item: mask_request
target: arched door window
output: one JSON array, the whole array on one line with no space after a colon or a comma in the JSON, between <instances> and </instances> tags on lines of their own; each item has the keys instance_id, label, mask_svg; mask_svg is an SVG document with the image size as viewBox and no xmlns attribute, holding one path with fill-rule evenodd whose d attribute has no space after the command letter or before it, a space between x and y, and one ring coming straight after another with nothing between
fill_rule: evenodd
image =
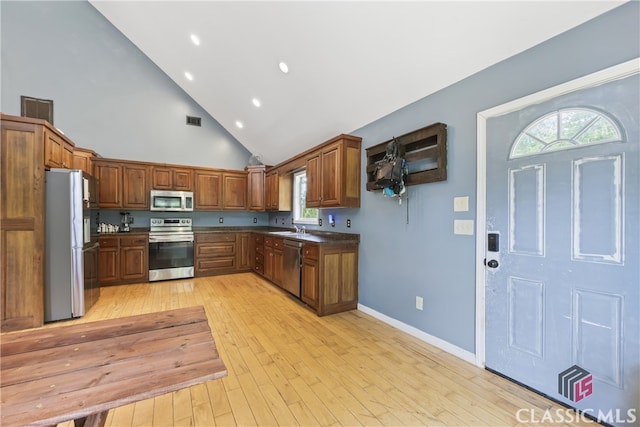
<instances>
[{"instance_id":1,"label":"arched door window","mask_svg":"<svg viewBox=\"0 0 640 427\"><path fill-rule=\"evenodd\" d=\"M621 131L614 121L602 113L588 108L567 108L550 113L536 120L526 127L518 136L512 146L509 157L511 159L546 153L547 152L577 148L588 145L622 141Z\"/></svg>"}]
</instances>

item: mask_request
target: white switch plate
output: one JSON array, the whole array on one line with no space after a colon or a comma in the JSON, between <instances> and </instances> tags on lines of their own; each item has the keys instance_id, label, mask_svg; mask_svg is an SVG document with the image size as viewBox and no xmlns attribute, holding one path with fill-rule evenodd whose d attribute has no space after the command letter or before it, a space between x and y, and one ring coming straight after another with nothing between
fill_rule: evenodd
<instances>
[{"instance_id":1,"label":"white switch plate","mask_svg":"<svg viewBox=\"0 0 640 427\"><path fill-rule=\"evenodd\" d=\"M416 296L416 309L419 310L423 310L423 298L419 296Z\"/></svg>"},{"instance_id":2,"label":"white switch plate","mask_svg":"<svg viewBox=\"0 0 640 427\"><path fill-rule=\"evenodd\" d=\"M474 235L474 220L454 220L454 234L463 235Z\"/></svg>"},{"instance_id":3,"label":"white switch plate","mask_svg":"<svg viewBox=\"0 0 640 427\"><path fill-rule=\"evenodd\" d=\"M469 199L468 195L463 197L454 197L454 212L465 212L469 211Z\"/></svg>"}]
</instances>

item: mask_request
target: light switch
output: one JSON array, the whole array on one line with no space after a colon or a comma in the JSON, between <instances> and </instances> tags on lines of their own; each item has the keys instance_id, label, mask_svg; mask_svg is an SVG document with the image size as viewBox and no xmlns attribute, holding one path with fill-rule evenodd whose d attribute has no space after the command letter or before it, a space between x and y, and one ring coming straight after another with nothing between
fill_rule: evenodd
<instances>
[{"instance_id":1,"label":"light switch","mask_svg":"<svg viewBox=\"0 0 640 427\"><path fill-rule=\"evenodd\" d=\"M463 197L454 197L454 212L465 212L469 211L469 199L468 195Z\"/></svg>"},{"instance_id":2,"label":"light switch","mask_svg":"<svg viewBox=\"0 0 640 427\"><path fill-rule=\"evenodd\" d=\"M463 235L474 235L474 220L454 220L454 234Z\"/></svg>"}]
</instances>

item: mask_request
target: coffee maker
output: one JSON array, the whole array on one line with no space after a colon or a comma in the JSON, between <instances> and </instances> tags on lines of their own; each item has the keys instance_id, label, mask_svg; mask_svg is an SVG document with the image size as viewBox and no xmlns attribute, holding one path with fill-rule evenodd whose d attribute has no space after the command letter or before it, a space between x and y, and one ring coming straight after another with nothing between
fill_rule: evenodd
<instances>
[{"instance_id":1,"label":"coffee maker","mask_svg":"<svg viewBox=\"0 0 640 427\"><path fill-rule=\"evenodd\" d=\"M122 226L120 229L121 232L129 232L131 228L128 226L134 222L134 220L133 216L131 216L130 212L120 212L121 216L121 220Z\"/></svg>"}]
</instances>

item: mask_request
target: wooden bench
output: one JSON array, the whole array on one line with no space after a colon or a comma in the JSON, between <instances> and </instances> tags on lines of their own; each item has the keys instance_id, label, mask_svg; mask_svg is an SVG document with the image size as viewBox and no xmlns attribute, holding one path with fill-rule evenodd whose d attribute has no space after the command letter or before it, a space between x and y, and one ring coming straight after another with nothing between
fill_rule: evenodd
<instances>
[{"instance_id":1,"label":"wooden bench","mask_svg":"<svg viewBox=\"0 0 640 427\"><path fill-rule=\"evenodd\" d=\"M73 420L78 424L103 425L108 409L157 396L228 375L226 367L220 358L211 334L204 308L200 306L94 322L4 333L0 337L0 398L0 426L32 425L52 425Z\"/></svg>"}]
</instances>

